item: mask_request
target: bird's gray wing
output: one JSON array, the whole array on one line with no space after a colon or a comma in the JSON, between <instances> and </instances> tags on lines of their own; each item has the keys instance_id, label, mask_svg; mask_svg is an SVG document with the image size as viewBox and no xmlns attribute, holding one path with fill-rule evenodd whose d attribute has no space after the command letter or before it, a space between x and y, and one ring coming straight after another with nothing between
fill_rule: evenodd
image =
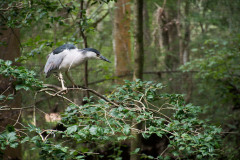
<instances>
[{"instance_id":1,"label":"bird's gray wing","mask_svg":"<svg viewBox=\"0 0 240 160\"><path fill-rule=\"evenodd\" d=\"M68 50L77 49L75 48L77 47L72 44L65 44L59 47L52 51L54 52L51 52L55 55L56 54L62 53L64 50Z\"/></svg>"},{"instance_id":2,"label":"bird's gray wing","mask_svg":"<svg viewBox=\"0 0 240 160\"><path fill-rule=\"evenodd\" d=\"M58 69L62 62L65 56L65 54L54 54L52 53L48 55L48 59L44 68L44 73L46 74L46 78L49 77L52 72L53 71Z\"/></svg>"}]
</instances>

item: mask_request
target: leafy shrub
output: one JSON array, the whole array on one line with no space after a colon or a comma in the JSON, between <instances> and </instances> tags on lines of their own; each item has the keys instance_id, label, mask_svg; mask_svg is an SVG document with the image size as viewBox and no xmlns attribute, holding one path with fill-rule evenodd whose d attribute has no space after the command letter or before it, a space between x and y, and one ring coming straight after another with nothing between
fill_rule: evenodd
<instances>
[{"instance_id":1,"label":"leafy shrub","mask_svg":"<svg viewBox=\"0 0 240 160\"><path fill-rule=\"evenodd\" d=\"M218 156L220 139L220 135L221 129L217 127L209 125L206 121L198 119L197 116L200 111L200 107L193 106L192 104L185 104L182 95L174 94L165 94L161 93L163 86L161 83L156 83L148 81L143 81L137 80L133 82L126 81L125 84L116 88L114 92L106 96L112 103L107 102L101 99L94 101L93 97L85 100L89 103L82 105L70 104L62 115L61 124L65 126L66 130L62 131L50 129L42 129L32 125L25 126L25 132L28 134L23 134L17 130L10 132L5 132L1 134L1 140L2 150L7 144L14 148L16 145L16 141L20 143L28 143L36 145L33 149L41 149L40 156L43 159L83 159L89 155L93 155L99 157L103 156L97 153L105 144L114 143L118 143L133 138L132 132L140 134L146 139L155 134L160 137L167 136L169 140L169 144L167 148L169 155L174 158L193 158L197 159L208 158L214 159ZM142 129L136 129L134 126L141 122L143 125ZM167 158L164 154L157 157L159 159ZM140 154L140 148L131 154ZM12 141L7 141L8 136L12 137ZM92 147L84 144L96 144ZM155 158L151 156L146 157L150 159ZM115 157L121 156L118 153Z\"/></svg>"},{"instance_id":2,"label":"leafy shrub","mask_svg":"<svg viewBox=\"0 0 240 160\"><path fill-rule=\"evenodd\" d=\"M42 82L35 78L36 75L34 71L31 71L22 66L16 66L12 65L12 61L5 61L1 59L0 60L0 72L4 77L8 77L13 86L15 86L15 89L18 90L22 89L27 90L35 88L39 88L43 87L42 84Z\"/></svg>"}]
</instances>

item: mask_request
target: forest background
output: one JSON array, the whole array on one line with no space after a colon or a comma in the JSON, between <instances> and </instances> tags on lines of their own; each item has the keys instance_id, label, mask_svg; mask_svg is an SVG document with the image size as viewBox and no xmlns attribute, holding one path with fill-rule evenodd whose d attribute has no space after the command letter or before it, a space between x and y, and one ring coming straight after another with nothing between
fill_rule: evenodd
<instances>
[{"instance_id":1,"label":"forest background","mask_svg":"<svg viewBox=\"0 0 240 160\"><path fill-rule=\"evenodd\" d=\"M0 125L1 159L157 159L240 159L240 120L239 116L240 104L240 0L116 0L81 0L77 1L65 0L32 0L28 1L2 0L0 4L1 25L0 32L0 71L1 76L0 91ZM75 44L79 48L96 48L113 63L111 64L92 60L77 68L71 70L71 75L79 87L74 89L66 79L69 90L65 93L59 89L60 84L56 77L52 76L46 80L43 70L47 56L54 48L67 43Z\"/></svg>"}]
</instances>

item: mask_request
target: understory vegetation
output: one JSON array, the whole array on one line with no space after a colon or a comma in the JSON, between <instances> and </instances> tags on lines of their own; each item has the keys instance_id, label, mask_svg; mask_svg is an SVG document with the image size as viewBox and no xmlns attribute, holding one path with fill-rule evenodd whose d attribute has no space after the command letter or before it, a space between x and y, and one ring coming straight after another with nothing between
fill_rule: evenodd
<instances>
[{"instance_id":1,"label":"understory vegetation","mask_svg":"<svg viewBox=\"0 0 240 160\"><path fill-rule=\"evenodd\" d=\"M61 115L62 119L59 123L64 128L63 130L51 129L39 127L30 123L26 124L21 124L21 128L11 126L7 126L6 130L1 134L0 143L3 150L8 146L15 148L20 144L33 146L32 150L38 150L40 159L84 159L89 156L105 158L111 157L116 159L121 157L121 152L117 151L109 155L105 155L101 152L102 148L107 149L107 145L121 146L122 143L134 138L133 134L141 134L143 138L148 139L152 134L156 134L160 138L167 137L168 141L168 145L157 158L162 159L169 159L168 154L173 154L175 157L188 158L195 158L199 159L206 158L217 158L220 151L220 138L221 128L209 125L208 122L198 119L198 114L202 108L184 102L183 96L178 94L167 94L162 91L164 87L161 83L156 83L149 81L142 81L138 79L133 82L125 80L125 84L116 88L114 92L105 96L109 100L108 102L95 96L89 98L85 98L86 104L82 105L78 105L72 102L61 93L49 88L43 88L37 92L45 92L45 94L54 94L69 101L69 105ZM31 75L25 75L21 73L14 78L18 79L24 77L24 81L31 81ZM141 153L142 158L154 159L153 156ZM141 123L143 129L139 130L133 127ZM42 83L34 81L30 83L32 87ZM138 154L140 148L138 148L130 154ZM14 75L15 71L9 71L10 75ZM27 84L21 87L28 90ZM167 155L163 153L169 150Z\"/></svg>"},{"instance_id":2,"label":"understory vegetation","mask_svg":"<svg viewBox=\"0 0 240 160\"><path fill-rule=\"evenodd\" d=\"M101 160L111 159L122 160L157 159L161 160L186 159L220 159L233 160L240 159L240 49L240 0L234 0L134 0L81 0L77 1L67 0L5 0L0 2L0 159L9 160L17 159L68 160L72 159ZM99 61L91 60L73 69L69 67L69 73L76 85L72 86L69 80L64 77L64 83L68 90L62 90L58 78L53 74L47 79L43 72L48 56L54 49L64 44L74 44L78 49L89 48L95 48L112 63L106 63Z\"/></svg>"}]
</instances>

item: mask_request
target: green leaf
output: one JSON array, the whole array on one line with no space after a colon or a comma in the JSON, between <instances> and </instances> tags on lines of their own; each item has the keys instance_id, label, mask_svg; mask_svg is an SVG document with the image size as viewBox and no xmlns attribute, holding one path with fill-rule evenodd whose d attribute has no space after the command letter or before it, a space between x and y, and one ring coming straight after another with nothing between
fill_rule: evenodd
<instances>
[{"instance_id":1,"label":"green leaf","mask_svg":"<svg viewBox=\"0 0 240 160\"><path fill-rule=\"evenodd\" d=\"M30 137L26 137L20 141L22 142L20 143L24 143L30 140Z\"/></svg>"},{"instance_id":2,"label":"green leaf","mask_svg":"<svg viewBox=\"0 0 240 160\"><path fill-rule=\"evenodd\" d=\"M8 66L10 66L12 63L12 61L7 60L5 64Z\"/></svg>"},{"instance_id":3,"label":"green leaf","mask_svg":"<svg viewBox=\"0 0 240 160\"><path fill-rule=\"evenodd\" d=\"M7 140L10 142L15 142L13 141L17 140L16 133L15 132L11 132L7 134Z\"/></svg>"},{"instance_id":4,"label":"green leaf","mask_svg":"<svg viewBox=\"0 0 240 160\"><path fill-rule=\"evenodd\" d=\"M129 135L131 131L130 128L130 126L128 125L124 125L123 132L124 134Z\"/></svg>"},{"instance_id":5,"label":"green leaf","mask_svg":"<svg viewBox=\"0 0 240 160\"><path fill-rule=\"evenodd\" d=\"M125 140L129 137L125 136L118 136L117 139L119 141Z\"/></svg>"},{"instance_id":6,"label":"green leaf","mask_svg":"<svg viewBox=\"0 0 240 160\"><path fill-rule=\"evenodd\" d=\"M180 147L179 148L180 151L185 149L186 148L182 146Z\"/></svg>"},{"instance_id":7,"label":"green leaf","mask_svg":"<svg viewBox=\"0 0 240 160\"><path fill-rule=\"evenodd\" d=\"M77 131L78 126L76 125L72 125L74 126L68 127L66 132L68 133L66 134L72 134L72 133Z\"/></svg>"},{"instance_id":8,"label":"green leaf","mask_svg":"<svg viewBox=\"0 0 240 160\"><path fill-rule=\"evenodd\" d=\"M151 135L146 133L142 133L143 138L148 139Z\"/></svg>"},{"instance_id":9,"label":"green leaf","mask_svg":"<svg viewBox=\"0 0 240 160\"><path fill-rule=\"evenodd\" d=\"M25 90L29 90L29 87L28 87L24 85L16 85L15 88L17 90L24 89Z\"/></svg>"},{"instance_id":10,"label":"green leaf","mask_svg":"<svg viewBox=\"0 0 240 160\"><path fill-rule=\"evenodd\" d=\"M4 95L0 95L0 100L2 100L7 96Z\"/></svg>"},{"instance_id":11,"label":"green leaf","mask_svg":"<svg viewBox=\"0 0 240 160\"><path fill-rule=\"evenodd\" d=\"M137 154L140 150L140 148L137 148L129 154L133 155L131 154Z\"/></svg>"},{"instance_id":12,"label":"green leaf","mask_svg":"<svg viewBox=\"0 0 240 160\"><path fill-rule=\"evenodd\" d=\"M12 148L17 148L18 147L18 143L11 143L10 146Z\"/></svg>"},{"instance_id":13,"label":"green leaf","mask_svg":"<svg viewBox=\"0 0 240 160\"><path fill-rule=\"evenodd\" d=\"M91 128L89 130L91 135L97 135L97 127L95 126L91 126Z\"/></svg>"}]
</instances>

